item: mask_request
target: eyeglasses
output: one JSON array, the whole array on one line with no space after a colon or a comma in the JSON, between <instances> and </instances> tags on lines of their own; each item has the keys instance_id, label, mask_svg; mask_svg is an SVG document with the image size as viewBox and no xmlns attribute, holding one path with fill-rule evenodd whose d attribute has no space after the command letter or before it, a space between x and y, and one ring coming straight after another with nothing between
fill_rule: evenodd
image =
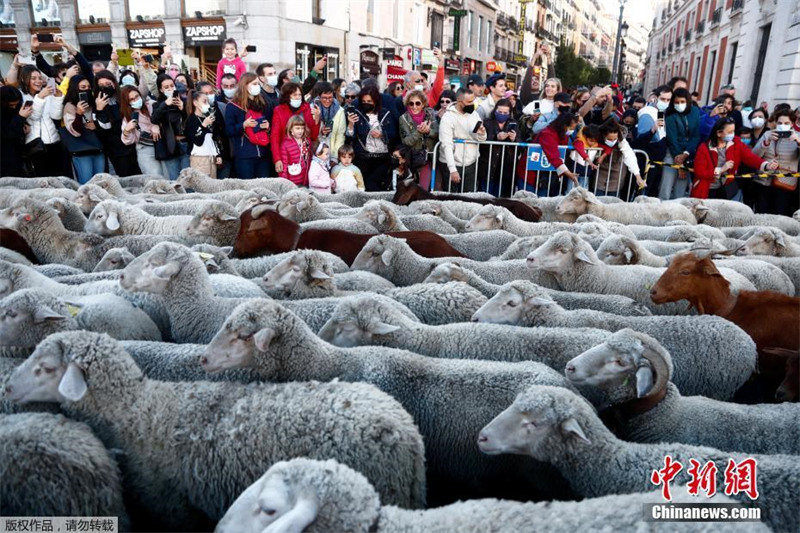
<instances>
[{"instance_id":1,"label":"eyeglasses","mask_svg":"<svg viewBox=\"0 0 800 533\"><path fill-rule=\"evenodd\" d=\"M347 100L351 100L356 98L356 95L345 95L345 99Z\"/></svg>"},{"instance_id":2,"label":"eyeglasses","mask_svg":"<svg viewBox=\"0 0 800 533\"><path fill-rule=\"evenodd\" d=\"M418 101L412 101L407 104L411 107L422 107L423 105L423 103Z\"/></svg>"},{"instance_id":3,"label":"eyeglasses","mask_svg":"<svg viewBox=\"0 0 800 533\"><path fill-rule=\"evenodd\" d=\"M444 105L448 105L452 103L452 100L446 99L442 99L441 101L440 99L440 104Z\"/></svg>"}]
</instances>

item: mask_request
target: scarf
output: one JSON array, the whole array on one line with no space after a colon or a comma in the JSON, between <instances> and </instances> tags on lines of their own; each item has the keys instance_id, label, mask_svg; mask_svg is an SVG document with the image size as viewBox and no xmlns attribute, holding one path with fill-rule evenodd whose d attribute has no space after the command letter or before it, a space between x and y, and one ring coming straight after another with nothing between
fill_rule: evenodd
<instances>
[{"instance_id":1,"label":"scarf","mask_svg":"<svg viewBox=\"0 0 800 533\"><path fill-rule=\"evenodd\" d=\"M409 110L408 112L412 119L416 125L420 125L424 120L426 115L426 111L423 107L422 111L416 114Z\"/></svg>"},{"instance_id":2,"label":"scarf","mask_svg":"<svg viewBox=\"0 0 800 533\"><path fill-rule=\"evenodd\" d=\"M330 169L330 160L328 159L324 160L319 157L315 155L313 158L313 161L320 165L323 168L327 171L331 170Z\"/></svg>"},{"instance_id":3,"label":"scarf","mask_svg":"<svg viewBox=\"0 0 800 533\"><path fill-rule=\"evenodd\" d=\"M321 121L329 127L332 127L334 119L340 107L338 100L335 97L330 107L326 109L319 101L317 98L315 104L320 108L321 114Z\"/></svg>"}]
</instances>

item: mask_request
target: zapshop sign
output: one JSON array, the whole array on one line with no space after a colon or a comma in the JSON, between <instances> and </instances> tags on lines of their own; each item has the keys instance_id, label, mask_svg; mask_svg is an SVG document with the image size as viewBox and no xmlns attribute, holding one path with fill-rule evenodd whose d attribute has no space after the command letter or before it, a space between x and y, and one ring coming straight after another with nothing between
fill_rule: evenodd
<instances>
[{"instance_id":1,"label":"zapshop sign","mask_svg":"<svg viewBox=\"0 0 800 533\"><path fill-rule=\"evenodd\" d=\"M155 46L165 43L165 29L162 27L156 27L152 28L136 28L128 29L128 38L130 47L142 47Z\"/></svg>"},{"instance_id":2,"label":"zapshop sign","mask_svg":"<svg viewBox=\"0 0 800 533\"><path fill-rule=\"evenodd\" d=\"M221 44L226 38L226 28L224 24L208 24L204 25L188 26L183 28L184 34L185 44L190 46L206 44Z\"/></svg>"}]
</instances>

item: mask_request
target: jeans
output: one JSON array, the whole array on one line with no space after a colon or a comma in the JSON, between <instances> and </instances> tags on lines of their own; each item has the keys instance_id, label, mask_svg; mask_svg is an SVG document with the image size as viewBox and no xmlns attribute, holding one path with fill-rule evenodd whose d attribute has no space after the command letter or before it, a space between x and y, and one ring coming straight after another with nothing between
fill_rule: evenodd
<instances>
[{"instance_id":1,"label":"jeans","mask_svg":"<svg viewBox=\"0 0 800 533\"><path fill-rule=\"evenodd\" d=\"M270 176L271 158L268 157L254 158L236 158L234 161L236 174L238 179L250 179Z\"/></svg>"},{"instance_id":2,"label":"jeans","mask_svg":"<svg viewBox=\"0 0 800 533\"><path fill-rule=\"evenodd\" d=\"M178 156L167 160L160 161L162 169L162 174L164 178L171 180L177 180L179 174L182 169L182 156Z\"/></svg>"},{"instance_id":3,"label":"jeans","mask_svg":"<svg viewBox=\"0 0 800 533\"><path fill-rule=\"evenodd\" d=\"M154 147L140 144L136 144L136 153L138 164L143 174L161 176L167 177L163 172L163 168L160 161L156 160Z\"/></svg>"},{"instance_id":4,"label":"jeans","mask_svg":"<svg viewBox=\"0 0 800 533\"><path fill-rule=\"evenodd\" d=\"M180 159L181 170L190 167L190 153L191 149L190 148L187 141L178 141L177 143L181 148L183 154Z\"/></svg>"},{"instance_id":5,"label":"jeans","mask_svg":"<svg viewBox=\"0 0 800 533\"><path fill-rule=\"evenodd\" d=\"M72 161L75 177L80 184L85 184L97 173L105 172L105 156L101 153L96 154L78 155L72 155Z\"/></svg>"},{"instance_id":6,"label":"jeans","mask_svg":"<svg viewBox=\"0 0 800 533\"><path fill-rule=\"evenodd\" d=\"M664 166L661 181L659 193L659 198L663 201L686 197L688 194L688 189L689 179L680 179L678 176L678 169L676 169ZM663 160L668 164L673 164L673 157L668 153Z\"/></svg>"},{"instance_id":7,"label":"jeans","mask_svg":"<svg viewBox=\"0 0 800 533\"><path fill-rule=\"evenodd\" d=\"M477 172L478 174L477 162L464 166L457 165L456 169L461 179L459 183L451 182L449 169L445 163L440 160L436 170L436 189L455 193L468 192L475 192L477 185Z\"/></svg>"}]
</instances>

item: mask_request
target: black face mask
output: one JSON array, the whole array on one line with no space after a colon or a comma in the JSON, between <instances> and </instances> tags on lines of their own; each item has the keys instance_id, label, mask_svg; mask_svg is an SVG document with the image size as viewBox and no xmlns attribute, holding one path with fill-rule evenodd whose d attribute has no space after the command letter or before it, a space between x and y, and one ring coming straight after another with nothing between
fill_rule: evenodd
<instances>
[{"instance_id":1,"label":"black face mask","mask_svg":"<svg viewBox=\"0 0 800 533\"><path fill-rule=\"evenodd\" d=\"M392 155L390 162L391 168L398 168L400 165L400 161L397 157L393 156Z\"/></svg>"},{"instance_id":2,"label":"black face mask","mask_svg":"<svg viewBox=\"0 0 800 533\"><path fill-rule=\"evenodd\" d=\"M474 104L471 104L467 105L463 105L463 109L462 107L464 113L469 114L473 113L475 110L475 106Z\"/></svg>"},{"instance_id":3,"label":"black face mask","mask_svg":"<svg viewBox=\"0 0 800 533\"><path fill-rule=\"evenodd\" d=\"M369 113L373 111L374 109L374 104L361 102L363 103L360 104L361 110L365 113Z\"/></svg>"},{"instance_id":4,"label":"black face mask","mask_svg":"<svg viewBox=\"0 0 800 533\"><path fill-rule=\"evenodd\" d=\"M111 98L116 95L116 91L113 87L109 87L103 86L98 88L98 97L100 93L108 96L106 97Z\"/></svg>"},{"instance_id":5,"label":"black face mask","mask_svg":"<svg viewBox=\"0 0 800 533\"><path fill-rule=\"evenodd\" d=\"M569 105L565 105L561 106L557 106L557 110L559 113L563 113L571 111L571 106Z\"/></svg>"}]
</instances>

